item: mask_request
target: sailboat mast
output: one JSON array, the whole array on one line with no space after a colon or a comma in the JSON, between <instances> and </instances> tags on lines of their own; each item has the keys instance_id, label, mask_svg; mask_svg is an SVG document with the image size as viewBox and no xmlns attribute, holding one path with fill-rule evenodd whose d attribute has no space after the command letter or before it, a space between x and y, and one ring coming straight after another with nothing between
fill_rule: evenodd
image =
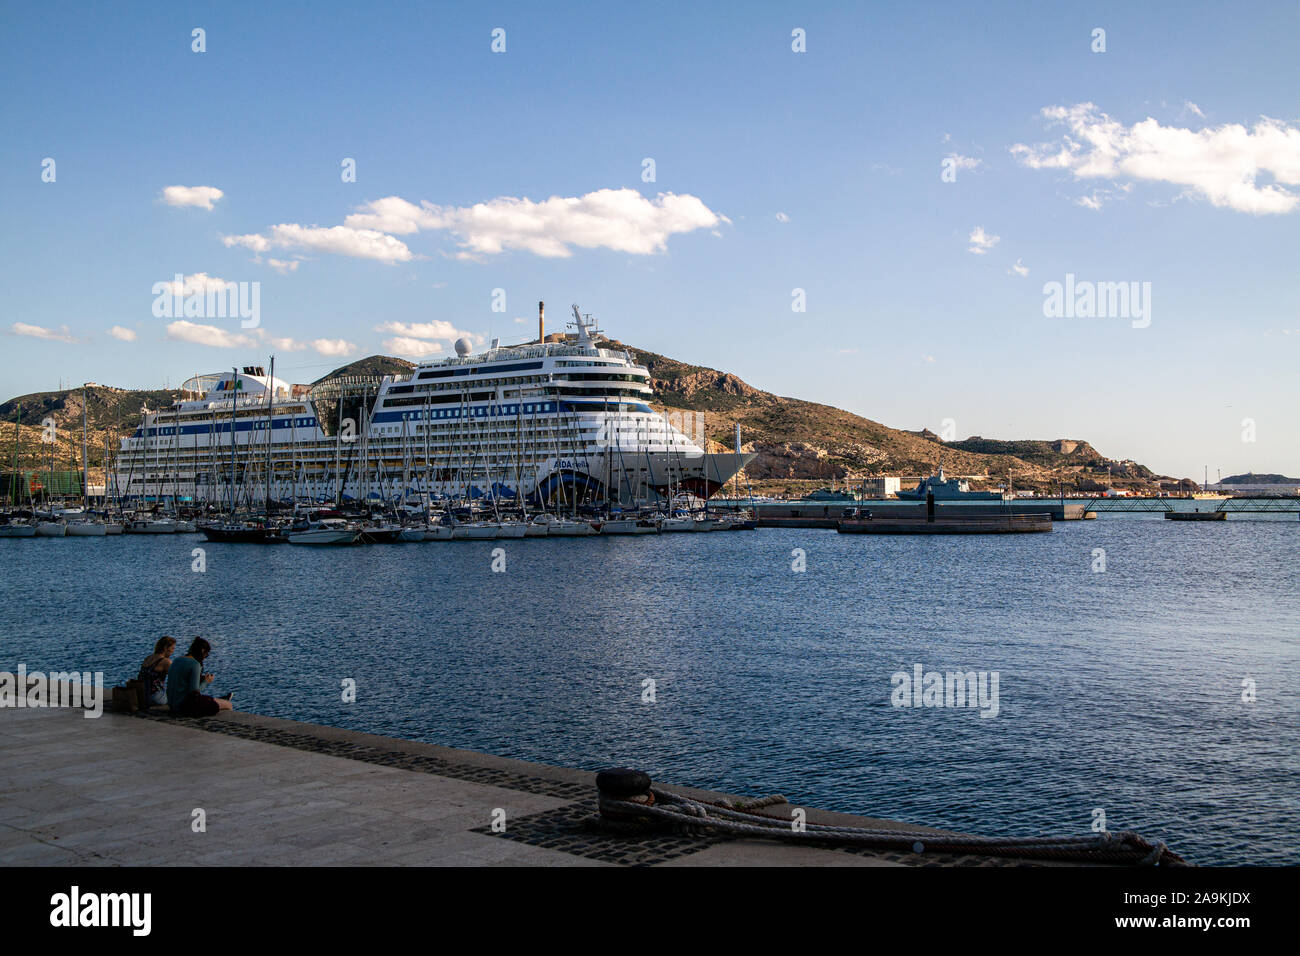
<instances>
[{"instance_id":1,"label":"sailboat mast","mask_svg":"<svg viewBox=\"0 0 1300 956\"><path fill-rule=\"evenodd\" d=\"M270 512L272 472L272 444L274 424L274 412L275 390L274 367L275 360L273 354L270 358L270 375L268 381L269 394L268 407L266 472L265 489L265 514L269 518Z\"/></svg>"},{"instance_id":2,"label":"sailboat mast","mask_svg":"<svg viewBox=\"0 0 1300 956\"><path fill-rule=\"evenodd\" d=\"M83 387L83 460L82 477L83 499L83 511L89 507L87 482L88 474L87 441L87 423L86 392Z\"/></svg>"},{"instance_id":3,"label":"sailboat mast","mask_svg":"<svg viewBox=\"0 0 1300 956\"><path fill-rule=\"evenodd\" d=\"M342 429L342 391L340 387L337 409L334 472L334 480L336 484L335 505L336 509L341 505L342 493L342 487L339 474L340 462L340 445Z\"/></svg>"},{"instance_id":4,"label":"sailboat mast","mask_svg":"<svg viewBox=\"0 0 1300 956\"><path fill-rule=\"evenodd\" d=\"M20 503L17 489L19 453L20 431L21 403L17 403L15 418L13 462L12 479L12 495L15 506Z\"/></svg>"},{"instance_id":5,"label":"sailboat mast","mask_svg":"<svg viewBox=\"0 0 1300 956\"><path fill-rule=\"evenodd\" d=\"M236 432L236 417L237 395L239 383L237 367L232 368L231 397L232 406L231 415L231 440L230 451L231 455L230 488L230 513L233 518L235 512L236 476L236 454L235 450Z\"/></svg>"}]
</instances>

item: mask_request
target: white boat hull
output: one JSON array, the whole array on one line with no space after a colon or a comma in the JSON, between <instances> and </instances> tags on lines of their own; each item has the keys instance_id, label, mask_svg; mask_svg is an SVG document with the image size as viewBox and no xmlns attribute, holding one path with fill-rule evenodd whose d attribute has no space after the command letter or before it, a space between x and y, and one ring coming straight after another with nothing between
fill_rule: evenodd
<instances>
[{"instance_id":1,"label":"white boat hull","mask_svg":"<svg viewBox=\"0 0 1300 956\"><path fill-rule=\"evenodd\" d=\"M67 526L59 522L40 522L36 527L35 534L39 537L62 537L66 536L67 530Z\"/></svg>"},{"instance_id":2,"label":"white boat hull","mask_svg":"<svg viewBox=\"0 0 1300 956\"><path fill-rule=\"evenodd\" d=\"M35 537L36 533L36 527L29 525L10 525L6 526L0 526L0 538L24 538Z\"/></svg>"},{"instance_id":3,"label":"white boat hull","mask_svg":"<svg viewBox=\"0 0 1300 956\"><path fill-rule=\"evenodd\" d=\"M359 532L347 530L309 530L298 532L290 532L287 537L289 544L306 545L348 545L354 543L359 536Z\"/></svg>"},{"instance_id":4,"label":"white boat hull","mask_svg":"<svg viewBox=\"0 0 1300 956\"><path fill-rule=\"evenodd\" d=\"M652 534L658 533L658 527L652 523L648 523L633 519L617 519L602 523L598 533L605 535L629 535Z\"/></svg>"},{"instance_id":5,"label":"white boat hull","mask_svg":"<svg viewBox=\"0 0 1300 956\"><path fill-rule=\"evenodd\" d=\"M104 524L91 522L70 522L67 526L67 536L105 536L108 530Z\"/></svg>"},{"instance_id":6,"label":"white boat hull","mask_svg":"<svg viewBox=\"0 0 1300 956\"><path fill-rule=\"evenodd\" d=\"M597 534L596 530L589 524L584 522L558 521L548 525L548 537L587 536Z\"/></svg>"},{"instance_id":7,"label":"white boat hull","mask_svg":"<svg viewBox=\"0 0 1300 956\"><path fill-rule=\"evenodd\" d=\"M130 534L174 534L177 530L175 523L168 520L158 521L136 521L126 526L125 531Z\"/></svg>"},{"instance_id":8,"label":"white boat hull","mask_svg":"<svg viewBox=\"0 0 1300 956\"><path fill-rule=\"evenodd\" d=\"M452 530L452 540L486 540L495 538L497 529L495 525L466 524L454 526Z\"/></svg>"}]
</instances>

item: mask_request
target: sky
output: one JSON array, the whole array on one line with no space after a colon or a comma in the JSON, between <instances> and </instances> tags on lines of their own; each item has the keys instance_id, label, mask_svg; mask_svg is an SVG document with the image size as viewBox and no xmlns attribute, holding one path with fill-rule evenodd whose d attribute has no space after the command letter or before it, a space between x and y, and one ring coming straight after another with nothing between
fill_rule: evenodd
<instances>
[{"instance_id":1,"label":"sky","mask_svg":"<svg viewBox=\"0 0 1300 956\"><path fill-rule=\"evenodd\" d=\"M380 352L430 360L451 354L454 340L519 342L535 335L537 301L546 300L549 330L559 330L573 302L625 343L734 373L758 388L848 409L896 428L928 428L946 437L1087 439L1104 454L1181 477L1300 471L1300 57L1300 3L674 4L26 4L2 0L0 41L0 347L0 398L86 382L153 388L275 356L278 377L308 383L349 360ZM213 316L204 291L230 295L246 317Z\"/></svg>"}]
</instances>

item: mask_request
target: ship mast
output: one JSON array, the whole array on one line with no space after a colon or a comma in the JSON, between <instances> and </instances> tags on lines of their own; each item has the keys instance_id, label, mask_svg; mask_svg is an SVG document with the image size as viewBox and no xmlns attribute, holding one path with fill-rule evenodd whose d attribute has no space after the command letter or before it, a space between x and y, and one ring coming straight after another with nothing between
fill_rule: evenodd
<instances>
[{"instance_id":1,"label":"ship mast","mask_svg":"<svg viewBox=\"0 0 1300 956\"><path fill-rule=\"evenodd\" d=\"M272 448L274 424L274 364L275 360L273 354L270 358L270 376L268 380L269 395L268 406L268 424L265 493L265 515L269 520L270 514L272 471Z\"/></svg>"},{"instance_id":2,"label":"ship mast","mask_svg":"<svg viewBox=\"0 0 1300 956\"><path fill-rule=\"evenodd\" d=\"M232 367L232 378L230 390L231 394L231 443L230 447L231 457L230 488L230 513L232 520L235 512L236 460L235 444L236 438L236 414L237 396L239 381L237 367Z\"/></svg>"},{"instance_id":3,"label":"ship mast","mask_svg":"<svg viewBox=\"0 0 1300 956\"><path fill-rule=\"evenodd\" d=\"M82 471L83 505L83 512L88 508L88 495L87 482L88 470L87 447L87 423L86 392L83 386L83 467Z\"/></svg>"}]
</instances>

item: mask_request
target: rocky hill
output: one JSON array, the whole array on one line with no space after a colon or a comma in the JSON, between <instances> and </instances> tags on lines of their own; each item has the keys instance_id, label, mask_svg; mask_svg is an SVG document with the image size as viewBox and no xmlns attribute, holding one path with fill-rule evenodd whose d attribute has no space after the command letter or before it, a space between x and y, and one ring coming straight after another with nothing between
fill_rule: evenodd
<instances>
[{"instance_id":1,"label":"rocky hill","mask_svg":"<svg viewBox=\"0 0 1300 956\"><path fill-rule=\"evenodd\" d=\"M1221 478L1221 483L1226 484L1255 485L1271 485L1300 484L1300 479L1288 477L1280 474L1263 474L1248 473Z\"/></svg>"},{"instance_id":2,"label":"rocky hill","mask_svg":"<svg viewBox=\"0 0 1300 956\"><path fill-rule=\"evenodd\" d=\"M626 349L650 371L660 410L677 416L676 423L695 439L706 435L711 452L732 450L734 424L740 422L745 450L758 453L743 476L757 491L800 493L831 482L850 483L867 476L928 474L942 462L948 474L970 476L975 487L993 487L1011 482L1014 487L1055 491L1063 481L1067 490L1095 491L1110 485L1140 489L1157 487L1158 478L1149 469L1130 461L1111 461L1083 440L997 440L977 436L946 443L928 429L918 432L896 429L831 406L776 395L751 386L733 374L692 364L612 341L610 346ZM91 383L81 388L29 394L0 404L0 468L10 468L16 444L21 468L47 467L52 452L56 468L80 467L82 409L84 402L89 430L89 459L93 471L100 466L106 436L111 444L139 424L141 406L164 407L180 395L178 390L126 390ZM342 375L405 374L414 364L393 356L373 355L342 366L316 382ZM55 421L55 444L43 442L45 420ZM21 403L16 443L13 424Z\"/></svg>"},{"instance_id":3,"label":"rocky hill","mask_svg":"<svg viewBox=\"0 0 1300 956\"><path fill-rule=\"evenodd\" d=\"M744 450L759 455L746 469L748 480L765 490L806 491L805 485L855 481L867 476L928 474L941 463L949 474L972 476L974 487L991 487L1011 481L1013 487L1055 490L1063 480L1067 489L1098 490L1109 485L1140 488L1150 486L1156 476L1145 466L1107 459L1085 441L1065 439L1005 441L976 437L946 443L931 431L914 432L896 429L834 407L777 395L757 389L732 374L687 363L613 341L611 346L626 349L649 371L662 411L702 413L711 451L732 450L734 423L741 423Z\"/></svg>"}]
</instances>

